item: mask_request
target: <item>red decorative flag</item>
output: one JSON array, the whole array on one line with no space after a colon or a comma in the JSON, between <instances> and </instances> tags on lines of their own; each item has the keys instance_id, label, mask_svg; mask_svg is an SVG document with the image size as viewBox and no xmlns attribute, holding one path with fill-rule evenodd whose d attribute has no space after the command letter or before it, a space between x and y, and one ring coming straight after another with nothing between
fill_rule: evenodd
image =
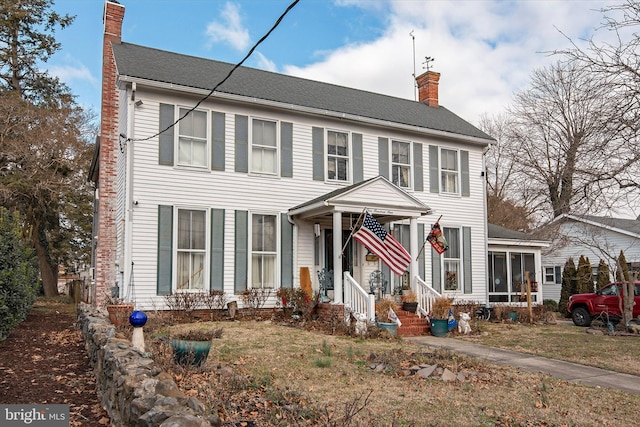
<instances>
[{"instance_id":1,"label":"red decorative flag","mask_svg":"<svg viewBox=\"0 0 640 427\"><path fill-rule=\"evenodd\" d=\"M438 254L444 253L448 248L448 244L443 234L438 222L437 222L431 226L431 230L428 236L427 235L427 239Z\"/></svg>"},{"instance_id":2,"label":"red decorative flag","mask_svg":"<svg viewBox=\"0 0 640 427\"><path fill-rule=\"evenodd\" d=\"M373 216L366 212L363 224L353 237L381 259L396 275L400 276L406 271L410 264L411 260L411 256L401 244L377 222Z\"/></svg>"}]
</instances>

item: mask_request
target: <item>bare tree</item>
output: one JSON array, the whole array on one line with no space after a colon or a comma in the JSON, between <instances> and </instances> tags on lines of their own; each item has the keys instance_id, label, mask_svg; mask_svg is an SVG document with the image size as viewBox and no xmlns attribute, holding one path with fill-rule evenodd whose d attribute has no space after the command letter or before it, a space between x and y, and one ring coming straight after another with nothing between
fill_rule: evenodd
<instances>
[{"instance_id":1,"label":"bare tree","mask_svg":"<svg viewBox=\"0 0 640 427\"><path fill-rule=\"evenodd\" d=\"M529 88L517 94L509 111L513 125L508 139L510 146L510 159L516 166L517 181L527 183L527 196L533 200L529 202L538 207L536 213L547 219L555 218L565 213L583 213L612 208L623 196L619 191L618 181L637 166L640 150L634 145L629 143L627 132L615 124L615 118L621 113L618 109L619 105L607 84L587 69L572 62L559 62L551 66L534 71Z\"/></svg>"},{"instance_id":2,"label":"bare tree","mask_svg":"<svg viewBox=\"0 0 640 427\"><path fill-rule=\"evenodd\" d=\"M636 0L625 0L621 4L600 9L604 16L602 25L590 40L587 48L581 48L572 41L572 49L558 50L553 53L562 55L570 61L577 64L602 82L616 102L614 114L609 114L610 126L618 130L618 137L624 140L629 145L638 145L638 133L640 129L640 35L637 30L640 25L640 3ZM612 170L608 176L621 190L640 189L640 181L637 169L638 156L637 152L627 152L627 157L619 158L619 167ZM609 36L612 42L599 41L598 36Z\"/></svg>"},{"instance_id":3,"label":"bare tree","mask_svg":"<svg viewBox=\"0 0 640 427\"><path fill-rule=\"evenodd\" d=\"M491 144L484 155L486 176L487 194L487 218L489 223L501 226L510 229L526 232L530 231L532 223L532 214L537 208L530 203L526 183L519 182L517 170L518 166L513 160L512 147L509 140L511 123L508 115L503 114L493 116L483 115L480 120L479 128L496 139L495 142Z\"/></svg>"}]
</instances>

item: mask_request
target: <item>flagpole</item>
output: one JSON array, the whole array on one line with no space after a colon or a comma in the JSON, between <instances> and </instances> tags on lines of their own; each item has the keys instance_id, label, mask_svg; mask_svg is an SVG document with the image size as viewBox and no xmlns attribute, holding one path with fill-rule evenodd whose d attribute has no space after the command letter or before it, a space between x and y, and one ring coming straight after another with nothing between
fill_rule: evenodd
<instances>
[{"instance_id":1,"label":"flagpole","mask_svg":"<svg viewBox=\"0 0 640 427\"><path fill-rule=\"evenodd\" d=\"M423 243L423 244L419 252L419 253L416 258L416 262L419 259L423 251L427 241L428 241L428 235L427 237ZM440 216L436 222L434 223L437 224L438 224L443 215L440 215Z\"/></svg>"},{"instance_id":2,"label":"flagpole","mask_svg":"<svg viewBox=\"0 0 640 427\"><path fill-rule=\"evenodd\" d=\"M342 257L346 248L346 247L351 239L362 217L367 209L367 207L365 207L358 218L354 227L352 228L351 233L344 245L342 249L340 257L341 256Z\"/></svg>"}]
</instances>

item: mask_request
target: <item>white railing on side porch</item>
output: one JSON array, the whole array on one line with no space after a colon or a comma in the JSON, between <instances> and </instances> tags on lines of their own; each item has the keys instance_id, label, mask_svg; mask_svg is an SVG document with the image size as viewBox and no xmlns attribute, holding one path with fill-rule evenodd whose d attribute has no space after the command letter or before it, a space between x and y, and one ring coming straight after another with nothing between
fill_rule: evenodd
<instances>
[{"instance_id":1,"label":"white railing on side porch","mask_svg":"<svg viewBox=\"0 0 640 427\"><path fill-rule=\"evenodd\" d=\"M345 316L349 309L352 313L365 314L367 321L371 322L375 321L375 296L364 290L353 278L348 272L343 272Z\"/></svg>"},{"instance_id":2,"label":"white railing on side porch","mask_svg":"<svg viewBox=\"0 0 640 427\"><path fill-rule=\"evenodd\" d=\"M421 279L421 278L417 276L415 277L416 281L415 291L417 298L418 302L418 306L417 315L431 316L433 303L436 298L441 297L441 294Z\"/></svg>"}]
</instances>

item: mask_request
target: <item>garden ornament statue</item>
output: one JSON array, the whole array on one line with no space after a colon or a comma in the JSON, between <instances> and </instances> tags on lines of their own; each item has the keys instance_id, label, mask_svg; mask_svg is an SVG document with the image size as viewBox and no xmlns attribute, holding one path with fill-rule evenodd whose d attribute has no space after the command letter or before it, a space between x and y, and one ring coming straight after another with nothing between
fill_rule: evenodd
<instances>
[{"instance_id":1,"label":"garden ornament statue","mask_svg":"<svg viewBox=\"0 0 640 427\"><path fill-rule=\"evenodd\" d=\"M145 353L145 348L143 331L143 327L147 321L147 315L143 312L135 309L129 317L129 321L133 329L132 337L131 341L134 348L138 349L141 353Z\"/></svg>"}]
</instances>

